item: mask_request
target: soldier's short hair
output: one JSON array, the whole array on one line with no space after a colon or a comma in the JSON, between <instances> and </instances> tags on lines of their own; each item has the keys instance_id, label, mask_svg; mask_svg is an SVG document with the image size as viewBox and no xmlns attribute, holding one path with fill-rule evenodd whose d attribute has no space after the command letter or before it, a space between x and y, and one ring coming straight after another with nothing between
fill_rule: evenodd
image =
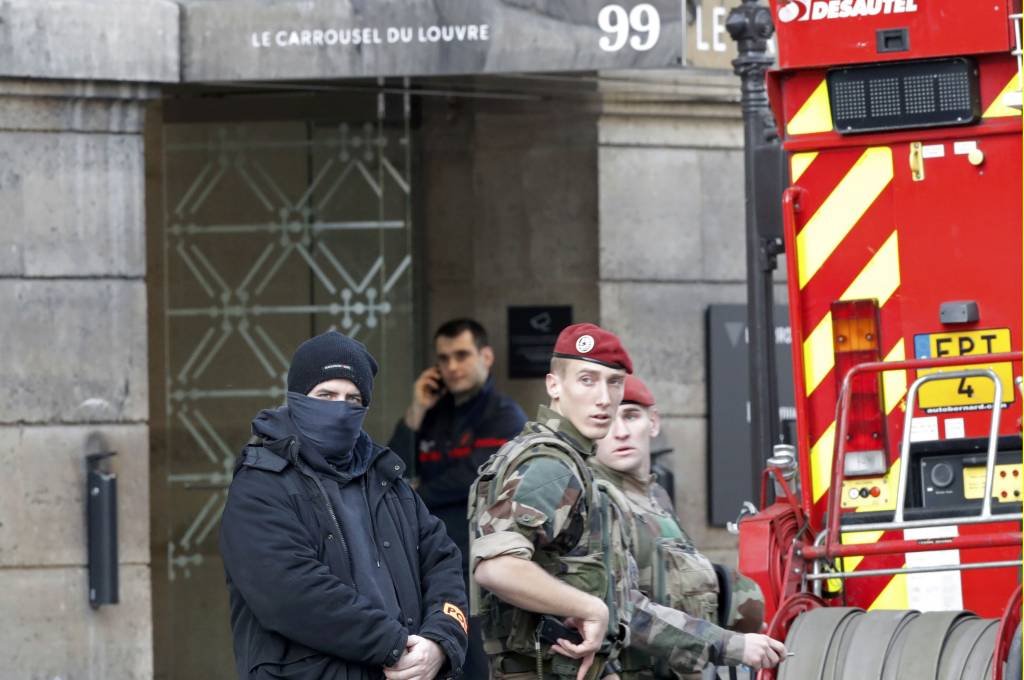
<instances>
[{"instance_id":1,"label":"soldier's short hair","mask_svg":"<svg viewBox=\"0 0 1024 680\"><path fill-rule=\"evenodd\" d=\"M486 331L480 323L473 319L469 318L456 318L443 323L437 330L434 335L434 342L440 337L451 338L455 338L467 331L471 333L475 345L478 350L490 345Z\"/></svg>"},{"instance_id":2,"label":"soldier's short hair","mask_svg":"<svg viewBox=\"0 0 1024 680\"><path fill-rule=\"evenodd\" d=\"M565 373L569 360L561 357L552 356L550 363L550 373L563 377Z\"/></svg>"}]
</instances>

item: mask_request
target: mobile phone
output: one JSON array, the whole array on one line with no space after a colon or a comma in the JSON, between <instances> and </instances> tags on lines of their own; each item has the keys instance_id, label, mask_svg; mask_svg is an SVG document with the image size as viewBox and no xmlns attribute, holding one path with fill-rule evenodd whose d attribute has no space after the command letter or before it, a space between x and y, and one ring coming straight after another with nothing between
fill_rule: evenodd
<instances>
[{"instance_id":1,"label":"mobile phone","mask_svg":"<svg viewBox=\"0 0 1024 680\"><path fill-rule=\"evenodd\" d=\"M431 394L436 395L434 396L443 394L446 389L444 384L442 374L439 365L435 365L434 369L436 373L436 386L430 389Z\"/></svg>"},{"instance_id":2,"label":"mobile phone","mask_svg":"<svg viewBox=\"0 0 1024 680\"><path fill-rule=\"evenodd\" d=\"M537 633L540 640L545 643L553 645L557 643L559 639L563 639L577 645L583 642L583 637L577 630L570 628L565 625L557 617L546 615L543 616L539 625Z\"/></svg>"}]
</instances>

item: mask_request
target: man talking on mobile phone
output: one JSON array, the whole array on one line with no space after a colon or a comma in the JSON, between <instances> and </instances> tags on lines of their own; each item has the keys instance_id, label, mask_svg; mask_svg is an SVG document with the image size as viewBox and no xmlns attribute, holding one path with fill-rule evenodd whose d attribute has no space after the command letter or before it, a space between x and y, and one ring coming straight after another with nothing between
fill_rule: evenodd
<instances>
[{"instance_id":1,"label":"man talking on mobile phone","mask_svg":"<svg viewBox=\"0 0 1024 680\"><path fill-rule=\"evenodd\" d=\"M525 413L513 400L497 391L490 373L495 358L485 330L476 320L461 317L442 324L434 335L435 365L424 370L414 384L411 402L404 416L397 424L389 445L416 472L417 490L429 510L446 524L449 536L462 552L464 573L468 574L468 529L466 511L469 489L476 477L478 468L504 443L519 433L526 421ZM470 646L465 665L465 678L487 678L487 667L478 632L471 625Z\"/></svg>"}]
</instances>

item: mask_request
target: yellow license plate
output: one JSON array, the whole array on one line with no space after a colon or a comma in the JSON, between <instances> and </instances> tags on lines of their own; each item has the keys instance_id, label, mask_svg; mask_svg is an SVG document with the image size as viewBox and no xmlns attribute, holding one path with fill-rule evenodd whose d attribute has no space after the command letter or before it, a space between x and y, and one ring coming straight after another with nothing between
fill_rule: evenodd
<instances>
[{"instance_id":1,"label":"yellow license plate","mask_svg":"<svg viewBox=\"0 0 1024 680\"><path fill-rule=\"evenodd\" d=\"M984 355L1011 351L1010 329L1004 328L971 331L915 335L915 355L918 359L964 356ZM990 408L994 399L994 383L987 377L972 377L935 381L923 384L919 391L919 406L927 412L942 411L964 411ZM1002 402L1006 404L1015 401L1012 366L1009 362L986 364L982 363L938 369L923 369L918 371L918 376L943 371L955 371L979 368L991 368L999 377L1002 388Z\"/></svg>"}]
</instances>

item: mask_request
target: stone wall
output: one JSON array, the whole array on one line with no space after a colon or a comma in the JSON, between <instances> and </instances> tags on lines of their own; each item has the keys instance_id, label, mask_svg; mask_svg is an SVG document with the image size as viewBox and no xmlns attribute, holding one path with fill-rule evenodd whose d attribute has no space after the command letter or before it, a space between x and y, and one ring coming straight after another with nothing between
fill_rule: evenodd
<instances>
[{"instance_id":1,"label":"stone wall","mask_svg":"<svg viewBox=\"0 0 1024 680\"><path fill-rule=\"evenodd\" d=\"M547 400L542 379L508 379L507 308L511 305L573 305L574 321L597 320L597 137L595 116L564 101L524 106L425 99L423 112L422 143L422 276L425 282L425 360L429 360L430 337L440 323L457 316L473 316L487 327L497 358L494 372L498 386L517 400L531 417L538 404Z\"/></svg>"},{"instance_id":2,"label":"stone wall","mask_svg":"<svg viewBox=\"0 0 1024 680\"><path fill-rule=\"evenodd\" d=\"M0 460L6 472L0 500L0 605L6 625L0 626L0 648L6 651L5 678L143 679L152 677L152 630L150 572L148 386L143 145L144 102L159 94L149 83L178 80L178 6L164 0L62 3L61 10L30 0L14 0L0 8L0 191L5 217L0 236L0 362ZM95 433L117 454L110 463L118 478L118 539L120 603L93 610L89 607L85 515L85 444Z\"/></svg>"},{"instance_id":3,"label":"stone wall","mask_svg":"<svg viewBox=\"0 0 1024 680\"><path fill-rule=\"evenodd\" d=\"M706 333L705 315L708 304L746 302L742 132L738 79L724 72L609 72L599 79L599 100L575 90L574 97L542 105L431 101L424 104L422 163L422 245L426 336L442 321L456 315L474 315L489 327L498 357L495 373L498 383L529 411L545 398L542 380L508 380L506 309L509 304L573 304L575 321L595 320L622 335L633 357L637 374L645 379L658 399L668 443L676 449L670 464L676 475L677 507L700 548L725 563L736 560L736 538L708 524Z\"/></svg>"},{"instance_id":4,"label":"stone wall","mask_svg":"<svg viewBox=\"0 0 1024 680\"><path fill-rule=\"evenodd\" d=\"M5 206L5 224L0 243L0 380L6 386L0 401L0 458L7 473L0 504L0 606L9 625L0 626L0 648L8 650L7 675L28 678L147 678L152 674L149 555L148 386L143 188L142 102L154 93L140 86L84 85L6 81L0 87L0 204ZM101 433L116 454L111 464L118 477L120 603L93 611L88 606L85 513L85 442L90 433Z\"/></svg>"},{"instance_id":5,"label":"stone wall","mask_svg":"<svg viewBox=\"0 0 1024 680\"><path fill-rule=\"evenodd\" d=\"M608 79L604 87L605 103L599 122L598 164L601 322L622 335L634 360L637 375L645 380L658 401L666 438L675 451L670 464L675 473L677 507L698 547L720 561L735 561L736 539L722 529L708 527L706 332L705 312L709 304L746 302L745 269L743 132L737 79L730 74L689 72L661 73L630 74L631 82ZM635 94L642 91L674 92L675 102L648 103Z\"/></svg>"},{"instance_id":6,"label":"stone wall","mask_svg":"<svg viewBox=\"0 0 1024 680\"><path fill-rule=\"evenodd\" d=\"M0 76L10 78L31 78L76 81L175 82L180 81L179 42L180 3L170 0L62 0L58 3L35 0L5 0L0 7Z\"/></svg>"}]
</instances>

